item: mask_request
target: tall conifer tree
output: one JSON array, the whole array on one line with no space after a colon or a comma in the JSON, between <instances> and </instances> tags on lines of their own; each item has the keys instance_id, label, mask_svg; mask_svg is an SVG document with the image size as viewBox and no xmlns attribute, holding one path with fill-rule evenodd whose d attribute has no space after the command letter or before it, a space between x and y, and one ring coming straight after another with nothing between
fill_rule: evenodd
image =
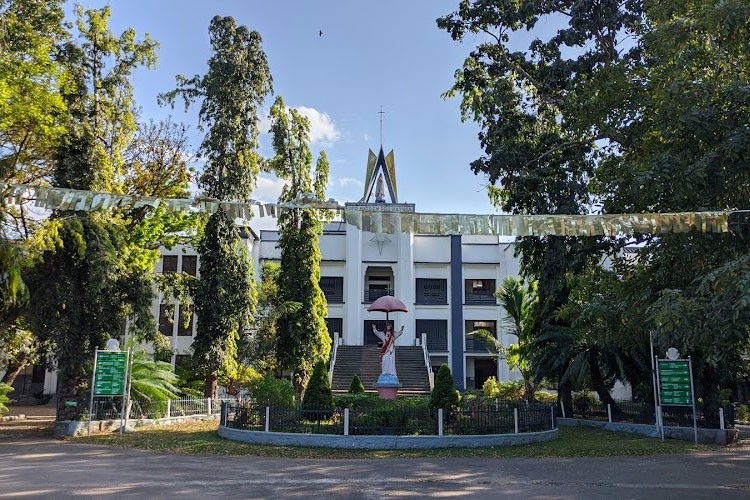
<instances>
[{"instance_id":1,"label":"tall conifer tree","mask_svg":"<svg viewBox=\"0 0 750 500\"><path fill-rule=\"evenodd\" d=\"M178 88L162 97L172 104L178 95L184 98L186 106L195 101L201 101L199 116L202 130L206 130L199 152L207 160L198 181L206 196L220 200L249 201L263 159L257 154L259 127L258 108L272 91L272 82L260 34L236 23L233 18L215 16L209 26L212 53L206 75L189 78L177 76ZM237 340L242 331L249 327L256 301L256 292L251 263L244 248L238 229L222 210L210 216L198 245L200 257L200 275L195 288L195 305L197 316L197 333L193 347L196 360L206 376L205 396L216 396L218 375L232 361L236 360Z\"/></svg>"},{"instance_id":2,"label":"tall conifer tree","mask_svg":"<svg viewBox=\"0 0 750 500\"><path fill-rule=\"evenodd\" d=\"M327 362L330 351L331 343L325 322L327 303L319 284L321 255L318 243L323 221L321 214L311 209L284 209L279 216L281 267L279 275L279 300L300 303L301 309L283 314L277 321L277 354L280 367L293 371L295 388L299 393L303 389L316 362ZM273 141L275 156L271 161L271 166L276 175L287 181L280 198L280 202L289 202L306 193L313 193L318 199L325 199L325 188L328 182L329 166L325 152L321 152L313 172L309 140L310 125L308 120L294 109L287 108L281 98L277 98L271 110Z\"/></svg>"}]
</instances>

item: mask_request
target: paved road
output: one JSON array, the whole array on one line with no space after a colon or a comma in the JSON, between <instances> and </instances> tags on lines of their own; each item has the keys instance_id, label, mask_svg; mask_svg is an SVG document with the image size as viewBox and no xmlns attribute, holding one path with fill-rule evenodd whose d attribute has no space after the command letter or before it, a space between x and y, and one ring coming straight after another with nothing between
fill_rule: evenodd
<instances>
[{"instance_id":1,"label":"paved road","mask_svg":"<svg viewBox=\"0 0 750 500\"><path fill-rule=\"evenodd\" d=\"M709 454L647 457L560 459L423 459L333 460L270 459L249 457L209 457L170 455L143 451L27 438L0 440L0 498L25 497L67 498L76 496L163 498L292 498L296 497L355 498L414 497L428 496L457 497L587 498L678 498L682 500L696 498L750 498L750 447L740 447Z\"/></svg>"}]
</instances>

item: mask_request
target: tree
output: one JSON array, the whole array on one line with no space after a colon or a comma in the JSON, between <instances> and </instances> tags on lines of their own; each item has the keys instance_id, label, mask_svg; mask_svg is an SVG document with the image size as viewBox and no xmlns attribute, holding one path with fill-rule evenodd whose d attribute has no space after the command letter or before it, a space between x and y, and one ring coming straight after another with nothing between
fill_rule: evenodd
<instances>
[{"instance_id":1,"label":"tree","mask_svg":"<svg viewBox=\"0 0 750 500\"><path fill-rule=\"evenodd\" d=\"M129 220L120 213L84 213L60 212L54 214L39 231L45 244L36 265L28 271L29 307L24 313L29 326L41 341L47 341L53 346L55 363L60 373L62 398L83 401L94 349L101 347L108 338L118 336L127 317L133 330L143 335L153 335L156 327L149 311L153 295L150 273L157 253L130 244ZM122 149L132 134L134 114L129 76L135 67L153 65L155 44L147 37L142 41L136 41L134 32L128 29L117 39L108 29L109 8L85 11L78 7L76 24L81 42L68 41L60 50L59 57L71 81L62 91L62 98L68 111L67 128L54 151L52 181L56 186L80 189L121 190Z\"/></svg>"},{"instance_id":2,"label":"tree","mask_svg":"<svg viewBox=\"0 0 750 500\"><path fill-rule=\"evenodd\" d=\"M309 383L306 387L302 403L303 409L306 410L306 419L321 421L329 418L333 409L333 398L327 369L323 362L318 362L315 366L311 377Z\"/></svg>"},{"instance_id":3,"label":"tree","mask_svg":"<svg viewBox=\"0 0 750 500\"><path fill-rule=\"evenodd\" d=\"M522 281L513 277L506 277L502 283L496 294L504 308L508 319L512 321L512 333L517 337L518 343L509 346L507 360L511 366L519 368L523 377L525 397L526 401L534 401L534 395L530 359L530 347L536 336L533 329L536 325L533 315L536 300L535 287L533 283L525 288Z\"/></svg>"},{"instance_id":4,"label":"tree","mask_svg":"<svg viewBox=\"0 0 750 500\"><path fill-rule=\"evenodd\" d=\"M7 403L8 404L12 402L7 395L14 390L10 385L0 382L0 416L1 416L8 411Z\"/></svg>"},{"instance_id":5,"label":"tree","mask_svg":"<svg viewBox=\"0 0 750 500\"><path fill-rule=\"evenodd\" d=\"M430 399L430 407L434 409L442 408L449 411L457 407L460 400L460 394L454 385L454 381L449 366L444 363L439 369L435 380L435 384Z\"/></svg>"},{"instance_id":6,"label":"tree","mask_svg":"<svg viewBox=\"0 0 750 500\"><path fill-rule=\"evenodd\" d=\"M490 199L507 213L532 214L584 214L589 200L588 185L598 158L595 142L612 129L603 117L582 106L583 96L578 96L579 81L606 81L617 88L617 70L599 71L600 67L620 57L591 54L603 44L608 48L621 30L626 36L635 20L630 17L591 16L582 3L570 0L552 4L542 1L515 3L463 0L457 11L437 20L438 26L448 31L454 40L462 41L468 34L482 33L481 42L467 58L446 96L461 95L462 119L472 119L480 125L479 139L485 155L471 163L473 173L488 175ZM583 269L601 250L599 243L593 239L559 236L548 236L540 238L521 238L516 248L521 257L522 276L537 282L538 300L534 314L538 325L534 328L540 335L561 325L554 312L569 299L565 275ZM535 39L526 52L513 52L509 45L512 33L522 29L532 30L540 18L561 14L575 20L546 41ZM564 57L561 47L595 47L579 57ZM541 366L532 366L536 378L557 378L561 375ZM563 383L559 391L563 404L572 405L571 388ZM586 127L578 117L588 113L598 120L594 126Z\"/></svg>"},{"instance_id":7,"label":"tree","mask_svg":"<svg viewBox=\"0 0 750 500\"><path fill-rule=\"evenodd\" d=\"M348 389L348 393L353 394L360 394L365 392L364 386L359 376L355 374L352 379L352 380Z\"/></svg>"},{"instance_id":8,"label":"tree","mask_svg":"<svg viewBox=\"0 0 750 500\"><path fill-rule=\"evenodd\" d=\"M482 33L482 42L466 61L457 78L453 91L463 96L463 109L482 126L480 138L488 156L475 162L471 168L489 174L491 183L501 179L503 189L497 193L504 202L513 204L515 191L525 200L529 189L518 189L518 176L507 165L546 165L544 170L523 171L520 187L538 183L540 193L535 198L546 201L565 189L551 189L555 182L564 187L579 179L603 202L603 210L610 213L653 211L722 210L724 207L746 207L749 204L746 162L748 147L747 78L750 9L743 2L694 2L679 0L670 3L567 1L509 3L463 1L456 12L437 21L458 41L470 33ZM642 347L648 331L654 330L660 346L674 343L690 346L699 373L700 394L710 407L718 402L718 384L730 381L720 367L737 363L737 353L748 342L739 321L721 332L730 347L715 357L710 343L704 343L708 326L713 324L710 311L701 307L693 309L688 304L711 299L698 290L727 266L736 270L743 267L739 260L747 251L747 228L739 223L732 234L712 235L699 233L636 237L646 243L637 265L623 271L623 282L612 289L641 307L622 308L618 299L613 314L632 313L622 320L635 324L633 318L643 319L637 336ZM539 278L540 308L552 311L566 304L572 281L560 277L585 273L587 253L551 254L552 282L537 271L545 269L537 265L535 274ZM518 30L531 30L555 20L560 28L549 37L540 35L523 52L510 50L510 42ZM575 171L562 172L554 169L556 157L589 165L576 177ZM548 322L553 331L543 327L540 336L562 335L570 325L559 320ZM548 285L556 282L561 300L547 301ZM559 124L557 140L544 141L544 133ZM523 247L524 261L527 254L538 262L533 250ZM575 338L569 338L563 343L577 350ZM743 273L730 272L731 279L741 280ZM546 125L528 129L526 122ZM556 364L565 370L570 360Z\"/></svg>"},{"instance_id":9,"label":"tree","mask_svg":"<svg viewBox=\"0 0 750 500\"><path fill-rule=\"evenodd\" d=\"M195 307L197 316L197 333L193 343L194 358L206 377L205 397L216 397L217 383L220 372L230 369L237 360L237 342L241 334L249 328L255 306L256 298L250 259L245 248L236 225L223 210L219 210L209 218L197 248L200 258L200 277L196 282L194 292Z\"/></svg>"},{"instance_id":10,"label":"tree","mask_svg":"<svg viewBox=\"0 0 750 500\"><path fill-rule=\"evenodd\" d=\"M271 77L259 33L237 25L233 18L216 16L211 21L209 28L212 50L206 75L189 78L177 76L177 89L162 96L162 100L173 105L177 96L182 96L187 107L196 100L201 100L199 116L201 130L207 130L198 152L207 160L198 181L206 196L221 200L248 201L263 162L257 152L259 128L258 108L272 91ZM198 317L194 350L195 356L206 375L205 393L207 397L216 397L218 372L232 362L237 362L237 338L249 328L256 297L252 268L236 226L220 209L210 217L198 245L201 275L196 285L195 304ZM235 295L225 292L230 289Z\"/></svg>"},{"instance_id":11,"label":"tree","mask_svg":"<svg viewBox=\"0 0 750 500\"><path fill-rule=\"evenodd\" d=\"M325 322L327 311L326 299L319 285L321 256L318 241L323 228L321 216L311 209L283 209L279 216L279 246L281 250L281 267L279 275L279 295L282 301L300 303L299 311L283 313L277 322L278 341L277 354L280 367L293 371L295 387L298 393L302 393L314 363L327 362L331 346L331 341ZM309 148L309 121L295 110L287 108L279 96L270 110L275 155L269 164L279 178L288 182L283 189L279 202L290 202L304 193L312 193L319 199L325 199L324 190L328 180L329 166L325 153L321 152L313 173L312 168L312 155Z\"/></svg>"}]
</instances>

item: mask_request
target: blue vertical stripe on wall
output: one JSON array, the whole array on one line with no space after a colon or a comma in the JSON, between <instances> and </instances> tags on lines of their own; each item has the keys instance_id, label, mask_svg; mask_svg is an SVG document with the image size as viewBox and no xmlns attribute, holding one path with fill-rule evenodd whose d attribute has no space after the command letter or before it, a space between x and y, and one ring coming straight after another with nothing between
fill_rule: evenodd
<instances>
[{"instance_id":1,"label":"blue vertical stripe on wall","mask_svg":"<svg viewBox=\"0 0 750 500\"><path fill-rule=\"evenodd\" d=\"M465 387L464 360L464 337L463 298L462 294L463 290L462 257L461 235L451 235L451 330L452 346L450 363L455 385L457 389L463 391Z\"/></svg>"}]
</instances>

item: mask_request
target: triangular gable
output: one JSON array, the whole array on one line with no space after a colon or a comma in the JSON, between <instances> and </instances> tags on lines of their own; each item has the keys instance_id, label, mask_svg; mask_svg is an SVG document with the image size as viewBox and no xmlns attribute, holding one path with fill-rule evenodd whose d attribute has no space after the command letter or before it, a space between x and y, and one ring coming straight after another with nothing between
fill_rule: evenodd
<instances>
[{"instance_id":1,"label":"triangular gable","mask_svg":"<svg viewBox=\"0 0 750 500\"><path fill-rule=\"evenodd\" d=\"M360 202L363 203L375 203L379 202L377 198L378 190L381 177L382 179L384 199L380 202L385 203L398 203L395 179L395 164L393 155L393 151L390 152L387 160L381 147L373 169L370 170L371 160L374 155L370 149L370 156L368 159L368 173L366 182L364 195Z\"/></svg>"}]
</instances>

